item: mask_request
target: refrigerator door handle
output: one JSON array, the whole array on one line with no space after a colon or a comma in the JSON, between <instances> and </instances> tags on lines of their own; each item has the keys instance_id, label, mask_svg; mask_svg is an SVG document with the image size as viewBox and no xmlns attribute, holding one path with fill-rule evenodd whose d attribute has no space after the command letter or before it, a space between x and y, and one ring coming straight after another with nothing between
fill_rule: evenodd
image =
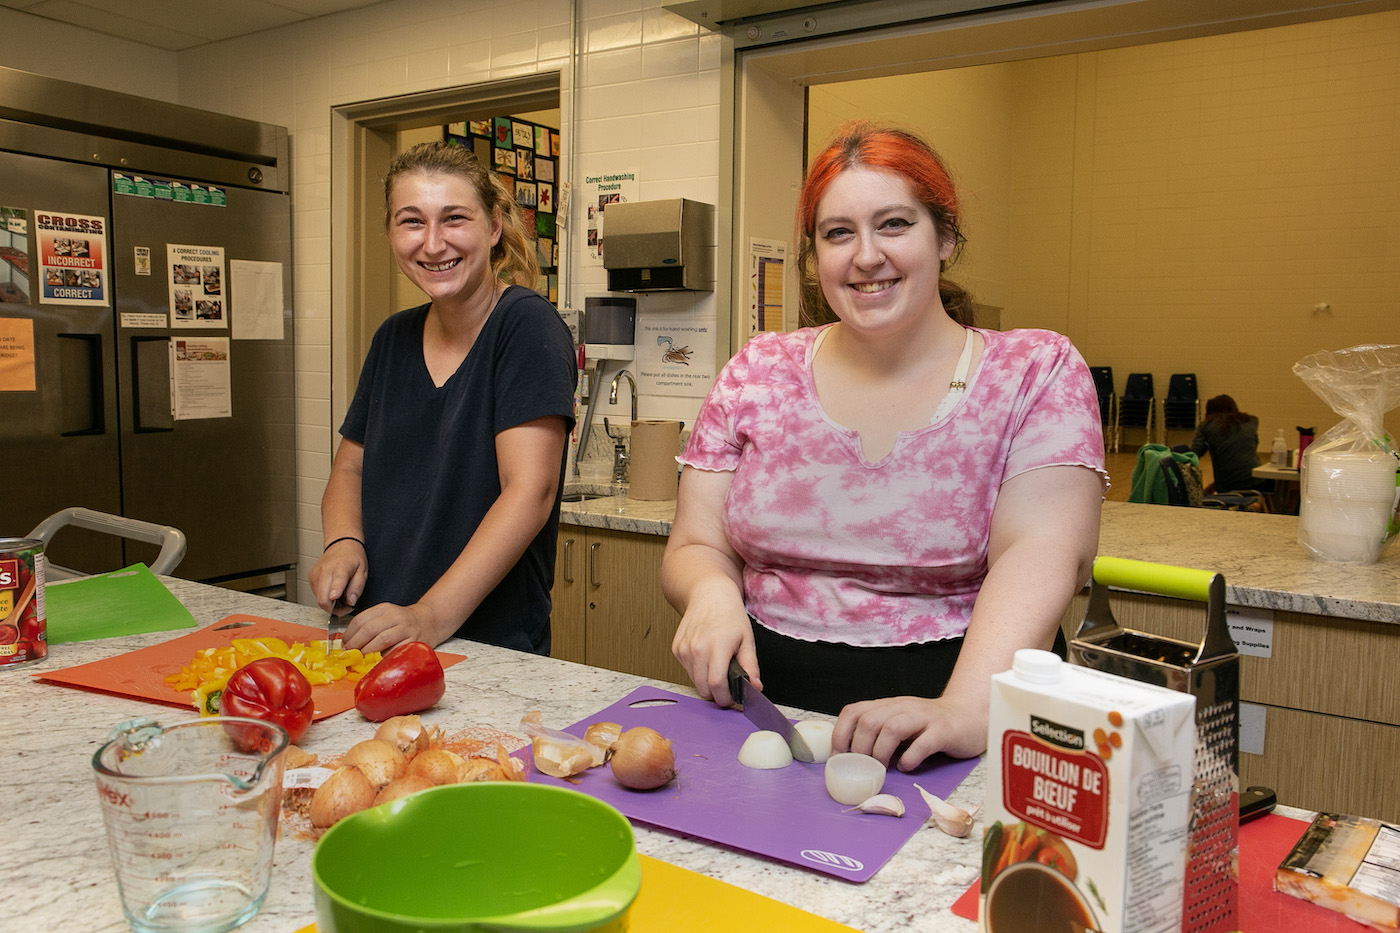
<instances>
[{"instance_id":1,"label":"refrigerator door handle","mask_svg":"<svg viewBox=\"0 0 1400 933\"><path fill-rule=\"evenodd\" d=\"M167 432L175 430L171 398L171 378L169 353L170 337L162 336L132 337L132 385L133 429L135 433Z\"/></svg>"},{"instance_id":2,"label":"refrigerator door handle","mask_svg":"<svg viewBox=\"0 0 1400 933\"><path fill-rule=\"evenodd\" d=\"M60 437L99 435L106 433L105 418L106 406L105 402L102 339L102 334L60 333L58 344L61 388Z\"/></svg>"}]
</instances>

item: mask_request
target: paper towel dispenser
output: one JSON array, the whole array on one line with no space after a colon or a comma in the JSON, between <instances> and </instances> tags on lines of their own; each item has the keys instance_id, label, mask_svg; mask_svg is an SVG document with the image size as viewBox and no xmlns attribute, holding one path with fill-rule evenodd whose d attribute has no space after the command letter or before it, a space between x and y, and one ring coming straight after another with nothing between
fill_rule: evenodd
<instances>
[{"instance_id":1,"label":"paper towel dispenser","mask_svg":"<svg viewBox=\"0 0 1400 933\"><path fill-rule=\"evenodd\" d=\"M714 206L686 199L665 199L649 201L611 203L605 208L602 245L609 290L635 292L681 290L713 291L715 282Z\"/></svg>"}]
</instances>

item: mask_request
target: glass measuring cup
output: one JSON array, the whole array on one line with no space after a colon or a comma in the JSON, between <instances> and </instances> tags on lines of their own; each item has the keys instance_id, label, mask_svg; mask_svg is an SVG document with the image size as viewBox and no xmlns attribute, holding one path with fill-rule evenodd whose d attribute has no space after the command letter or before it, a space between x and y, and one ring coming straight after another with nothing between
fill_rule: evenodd
<instances>
[{"instance_id":1,"label":"glass measuring cup","mask_svg":"<svg viewBox=\"0 0 1400 933\"><path fill-rule=\"evenodd\" d=\"M130 925L139 933L221 933L237 927L257 913L268 891L281 798L284 751L289 743L286 731L276 724L240 717L206 717L165 726L146 717L113 726L109 740L94 755L92 763L123 908Z\"/></svg>"}]
</instances>

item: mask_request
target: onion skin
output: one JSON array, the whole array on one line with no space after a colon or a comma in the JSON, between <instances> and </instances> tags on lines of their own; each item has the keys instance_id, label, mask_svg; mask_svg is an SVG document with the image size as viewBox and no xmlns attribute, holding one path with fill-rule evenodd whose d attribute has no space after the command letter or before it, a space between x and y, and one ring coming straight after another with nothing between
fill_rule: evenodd
<instances>
[{"instance_id":1,"label":"onion skin","mask_svg":"<svg viewBox=\"0 0 1400 933\"><path fill-rule=\"evenodd\" d=\"M361 771L353 766L345 766L337 769L314 793L310 802L309 815L312 825L317 828L326 828L348 815L371 806L375 803L375 789Z\"/></svg>"},{"instance_id":2,"label":"onion skin","mask_svg":"<svg viewBox=\"0 0 1400 933\"><path fill-rule=\"evenodd\" d=\"M616 742L610 761L613 776L622 786L635 790L653 790L669 784L676 777L674 752L670 741L648 727L634 727L623 732Z\"/></svg>"},{"instance_id":3,"label":"onion skin","mask_svg":"<svg viewBox=\"0 0 1400 933\"><path fill-rule=\"evenodd\" d=\"M584 733L584 740L601 749L606 755L610 753L620 736L623 728L616 722L597 722L588 726Z\"/></svg>"},{"instance_id":4,"label":"onion skin","mask_svg":"<svg viewBox=\"0 0 1400 933\"><path fill-rule=\"evenodd\" d=\"M410 759L416 755L431 748L438 732L425 726L419 716L411 714L392 717L381 724L376 731L375 738L389 742Z\"/></svg>"},{"instance_id":5,"label":"onion skin","mask_svg":"<svg viewBox=\"0 0 1400 933\"><path fill-rule=\"evenodd\" d=\"M500 765L487 759L473 757L465 760L463 765L458 771L457 782L467 783L483 781L505 780L501 773Z\"/></svg>"}]
</instances>

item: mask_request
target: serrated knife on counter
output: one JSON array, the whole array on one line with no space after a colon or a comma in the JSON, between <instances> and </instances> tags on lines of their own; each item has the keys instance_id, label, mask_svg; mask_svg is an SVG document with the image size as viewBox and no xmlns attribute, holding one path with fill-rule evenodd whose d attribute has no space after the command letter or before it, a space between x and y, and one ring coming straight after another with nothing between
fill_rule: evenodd
<instances>
[{"instance_id":1,"label":"serrated knife on counter","mask_svg":"<svg viewBox=\"0 0 1400 933\"><path fill-rule=\"evenodd\" d=\"M760 729L775 732L783 737L797 761L814 762L814 755L801 735L783 713L754 686L736 659L731 659L728 671L728 683L731 695L742 707L743 714L751 723Z\"/></svg>"}]
</instances>

